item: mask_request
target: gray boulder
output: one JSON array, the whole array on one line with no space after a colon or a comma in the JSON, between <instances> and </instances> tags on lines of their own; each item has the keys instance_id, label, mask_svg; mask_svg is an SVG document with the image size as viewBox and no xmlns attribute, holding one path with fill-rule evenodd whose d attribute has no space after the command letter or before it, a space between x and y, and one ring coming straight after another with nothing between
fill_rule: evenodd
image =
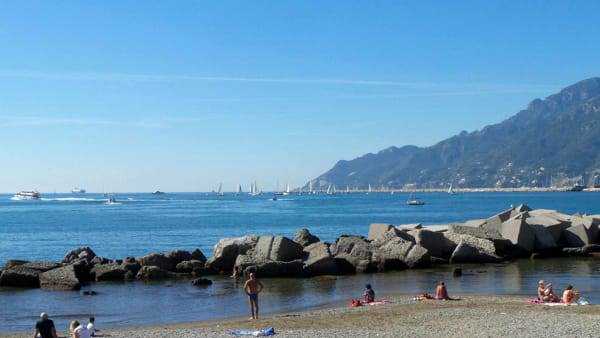
<instances>
[{"instance_id":1,"label":"gray boulder","mask_svg":"<svg viewBox=\"0 0 600 338\"><path fill-rule=\"evenodd\" d=\"M324 242L316 242L304 248L304 251L306 258L303 269L305 274L309 276L324 275L335 275L339 273L339 271L335 260L331 254L330 249L328 244Z\"/></svg>"},{"instance_id":2,"label":"gray boulder","mask_svg":"<svg viewBox=\"0 0 600 338\"><path fill-rule=\"evenodd\" d=\"M546 229L554 239L554 242L558 242L562 236L562 232L568 227L570 226L570 222L563 220L558 217L554 217L550 214L532 214L530 213L530 217L525 218L525 223L531 226L538 231L542 227Z\"/></svg>"},{"instance_id":3,"label":"gray boulder","mask_svg":"<svg viewBox=\"0 0 600 338\"><path fill-rule=\"evenodd\" d=\"M191 252L191 260L199 261L203 263L204 264L206 263L207 259L206 257L201 250L198 248Z\"/></svg>"},{"instance_id":4,"label":"gray boulder","mask_svg":"<svg viewBox=\"0 0 600 338\"><path fill-rule=\"evenodd\" d=\"M421 223L416 223L412 224L402 224L395 227L396 229L401 230L408 231L413 230L422 229L423 227Z\"/></svg>"},{"instance_id":5,"label":"gray boulder","mask_svg":"<svg viewBox=\"0 0 600 338\"><path fill-rule=\"evenodd\" d=\"M491 228L498 227L503 223L516 216L522 213L532 211L526 204L522 204L518 206L511 208L493 216L485 220L486 225Z\"/></svg>"},{"instance_id":6,"label":"gray boulder","mask_svg":"<svg viewBox=\"0 0 600 338\"><path fill-rule=\"evenodd\" d=\"M405 259L406 265L410 268L423 268L431 266L431 256L428 250L420 245L416 244L412 246L412 247Z\"/></svg>"},{"instance_id":7,"label":"gray boulder","mask_svg":"<svg viewBox=\"0 0 600 338\"><path fill-rule=\"evenodd\" d=\"M393 225L389 224L385 224L373 223L375 224L370 224L369 230L367 238L369 240L374 240L391 229L395 228L394 227Z\"/></svg>"},{"instance_id":8,"label":"gray boulder","mask_svg":"<svg viewBox=\"0 0 600 338\"><path fill-rule=\"evenodd\" d=\"M121 281L125 279L125 276L128 271L124 266L116 263L110 263L108 264L97 264L91 269L91 273L97 281Z\"/></svg>"},{"instance_id":9,"label":"gray boulder","mask_svg":"<svg viewBox=\"0 0 600 338\"><path fill-rule=\"evenodd\" d=\"M299 277L303 275L304 271L304 265L301 259L291 261L287 262L277 261L268 261L264 263L257 265L248 266L243 270L245 275L247 275L251 272L256 273L257 277Z\"/></svg>"},{"instance_id":10,"label":"gray boulder","mask_svg":"<svg viewBox=\"0 0 600 338\"><path fill-rule=\"evenodd\" d=\"M288 262L297 259L301 259L303 255L303 246L285 237L279 236L260 236L253 251L253 255L257 261L268 261L266 260Z\"/></svg>"},{"instance_id":11,"label":"gray boulder","mask_svg":"<svg viewBox=\"0 0 600 338\"><path fill-rule=\"evenodd\" d=\"M183 261L187 261L192 260L192 254L189 252L185 250L175 250L166 254L166 257L170 259L172 264L176 266L178 264Z\"/></svg>"},{"instance_id":12,"label":"gray boulder","mask_svg":"<svg viewBox=\"0 0 600 338\"><path fill-rule=\"evenodd\" d=\"M199 260L186 260L188 261L183 261L177 264L176 269L177 272L182 273L190 273L196 269L204 268L205 263Z\"/></svg>"},{"instance_id":13,"label":"gray boulder","mask_svg":"<svg viewBox=\"0 0 600 338\"><path fill-rule=\"evenodd\" d=\"M18 266L3 270L0 275L0 286L5 287L30 288L40 288L39 271L32 269L25 268Z\"/></svg>"},{"instance_id":14,"label":"gray boulder","mask_svg":"<svg viewBox=\"0 0 600 338\"><path fill-rule=\"evenodd\" d=\"M219 272L231 272L235 263L237 256L244 254L255 247L259 237L253 236L244 236L244 237L221 239L215 246L213 252L213 257L207 261L207 266Z\"/></svg>"},{"instance_id":15,"label":"gray boulder","mask_svg":"<svg viewBox=\"0 0 600 338\"><path fill-rule=\"evenodd\" d=\"M399 237L395 237L387 241L378 247L374 254L373 259L378 271L401 270L409 267L406 262L406 258L412 248L415 244L413 242L405 240Z\"/></svg>"},{"instance_id":16,"label":"gray boulder","mask_svg":"<svg viewBox=\"0 0 600 338\"><path fill-rule=\"evenodd\" d=\"M138 273L137 272L136 278L142 280L155 280L166 279L175 277L175 274L168 271L157 266L142 266Z\"/></svg>"},{"instance_id":17,"label":"gray boulder","mask_svg":"<svg viewBox=\"0 0 600 338\"><path fill-rule=\"evenodd\" d=\"M535 252L542 252L553 251L558 249L558 244L551 232L545 227L541 225L528 225L535 230Z\"/></svg>"},{"instance_id":18,"label":"gray boulder","mask_svg":"<svg viewBox=\"0 0 600 338\"><path fill-rule=\"evenodd\" d=\"M456 246L456 244L448 239L443 233L437 232L433 232L426 229L421 229L415 230L412 233L415 239L415 243L421 246L427 250L431 256L443 258L449 258L452 254Z\"/></svg>"},{"instance_id":19,"label":"gray boulder","mask_svg":"<svg viewBox=\"0 0 600 338\"><path fill-rule=\"evenodd\" d=\"M377 270L376 264L372 264L372 259L375 248L371 243L361 236L351 236L343 235L337 239L335 244L331 246L331 253L334 257L339 269L344 273L369 272L373 272ZM390 233L394 232L391 228Z\"/></svg>"},{"instance_id":20,"label":"gray boulder","mask_svg":"<svg viewBox=\"0 0 600 338\"><path fill-rule=\"evenodd\" d=\"M563 240L567 247L581 247L585 245L592 244L588 230L584 224L576 224L578 225L573 225L563 231Z\"/></svg>"},{"instance_id":21,"label":"gray boulder","mask_svg":"<svg viewBox=\"0 0 600 338\"><path fill-rule=\"evenodd\" d=\"M40 283L40 287L44 289L63 290L79 290L81 286L79 279L77 277L74 265L69 265L50 270L39 274Z\"/></svg>"},{"instance_id":22,"label":"gray boulder","mask_svg":"<svg viewBox=\"0 0 600 338\"><path fill-rule=\"evenodd\" d=\"M128 272L125 276L125 279L134 279L137 274L141 268L141 264L133 257L125 257L127 258L123 259L121 264L124 269Z\"/></svg>"},{"instance_id":23,"label":"gray boulder","mask_svg":"<svg viewBox=\"0 0 600 338\"><path fill-rule=\"evenodd\" d=\"M467 242L460 241L454 251L450 259L450 263L487 263L498 262L501 260L498 256L486 253L486 251Z\"/></svg>"},{"instance_id":24,"label":"gray boulder","mask_svg":"<svg viewBox=\"0 0 600 338\"><path fill-rule=\"evenodd\" d=\"M4 268L6 269L10 269L15 267L20 266L29 262L30 261L25 260L11 259L5 262Z\"/></svg>"},{"instance_id":25,"label":"gray boulder","mask_svg":"<svg viewBox=\"0 0 600 338\"><path fill-rule=\"evenodd\" d=\"M308 246L309 245L321 241L318 237L311 234L308 229L299 229L295 234L293 240L297 243L304 247Z\"/></svg>"},{"instance_id":26,"label":"gray boulder","mask_svg":"<svg viewBox=\"0 0 600 338\"><path fill-rule=\"evenodd\" d=\"M147 266L153 266L158 267L163 270L170 271L174 271L176 266L172 258L168 257L162 253L153 253L138 258L136 259L142 267Z\"/></svg>"},{"instance_id":27,"label":"gray boulder","mask_svg":"<svg viewBox=\"0 0 600 338\"><path fill-rule=\"evenodd\" d=\"M63 263L65 263L69 264L75 261L77 261L81 259L85 259L89 262L91 262L94 257L96 257L96 255L93 250L89 247L80 247L71 251L66 254L63 260Z\"/></svg>"},{"instance_id":28,"label":"gray boulder","mask_svg":"<svg viewBox=\"0 0 600 338\"><path fill-rule=\"evenodd\" d=\"M530 225L526 223L525 219L526 217L521 218L515 217L501 224L500 231L502 237L511 241L511 243L517 246L521 249L525 251L530 253L534 251L535 247L535 231Z\"/></svg>"},{"instance_id":29,"label":"gray boulder","mask_svg":"<svg viewBox=\"0 0 600 338\"><path fill-rule=\"evenodd\" d=\"M43 261L31 261L33 262L28 262L20 266L23 268L35 270L39 272L43 272L51 270L62 266L62 264L57 262Z\"/></svg>"}]
</instances>

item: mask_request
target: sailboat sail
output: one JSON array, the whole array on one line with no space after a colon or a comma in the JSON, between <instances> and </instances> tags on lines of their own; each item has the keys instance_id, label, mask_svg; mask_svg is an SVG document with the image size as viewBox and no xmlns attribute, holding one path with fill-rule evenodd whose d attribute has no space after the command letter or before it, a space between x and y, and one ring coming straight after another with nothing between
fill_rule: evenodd
<instances>
[{"instance_id":1,"label":"sailboat sail","mask_svg":"<svg viewBox=\"0 0 600 338\"><path fill-rule=\"evenodd\" d=\"M331 195L332 193L332 186L330 183L326 192L327 195Z\"/></svg>"},{"instance_id":2,"label":"sailboat sail","mask_svg":"<svg viewBox=\"0 0 600 338\"><path fill-rule=\"evenodd\" d=\"M453 188L453 184L451 182L448 192L448 194L454 194Z\"/></svg>"},{"instance_id":3,"label":"sailboat sail","mask_svg":"<svg viewBox=\"0 0 600 338\"><path fill-rule=\"evenodd\" d=\"M372 188L370 184L368 186L368 192L371 193L372 192Z\"/></svg>"},{"instance_id":4,"label":"sailboat sail","mask_svg":"<svg viewBox=\"0 0 600 338\"><path fill-rule=\"evenodd\" d=\"M241 194L242 192L242 188L241 184L238 184L237 189L237 194Z\"/></svg>"},{"instance_id":5,"label":"sailboat sail","mask_svg":"<svg viewBox=\"0 0 600 338\"><path fill-rule=\"evenodd\" d=\"M222 189L222 183L220 183L218 188L217 195L222 196L224 195Z\"/></svg>"},{"instance_id":6,"label":"sailboat sail","mask_svg":"<svg viewBox=\"0 0 600 338\"><path fill-rule=\"evenodd\" d=\"M313 180L309 181L309 193L312 194L313 194L313 181L311 181Z\"/></svg>"},{"instance_id":7,"label":"sailboat sail","mask_svg":"<svg viewBox=\"0 0 600 338\"><path fill-rule=\"evenodd\" d=\"M288 194L291 192L290 185L288 184L287 184L285 193L286 192Z\"/></svg>"}]
</instances>

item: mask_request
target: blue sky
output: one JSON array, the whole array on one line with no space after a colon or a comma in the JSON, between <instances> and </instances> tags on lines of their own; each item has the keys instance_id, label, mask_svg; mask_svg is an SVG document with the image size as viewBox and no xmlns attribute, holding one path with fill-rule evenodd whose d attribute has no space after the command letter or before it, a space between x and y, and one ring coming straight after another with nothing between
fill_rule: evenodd
<instances>
[{"instance_id":1,"label":"blue sky","mask_svg":"<svg viewBox=\"0 0 600 338\"><path fill-rule=\"evenodd\" d=\"M79 185L95 191L203 191L213 189L222 181L226 189L255 180L266 189L287 183L299 185L329 169L338 159L349 159L394 145L416 144L424 147L464 130L472 131L507 118L536 97L544 97L576 81L599 75L600 6L594 2L542 1L513 2L343 1L101 1L17 1L0 3L0 191L9 192L35 188L45 191L65 191Z\"/></svg>"}]
</instances>

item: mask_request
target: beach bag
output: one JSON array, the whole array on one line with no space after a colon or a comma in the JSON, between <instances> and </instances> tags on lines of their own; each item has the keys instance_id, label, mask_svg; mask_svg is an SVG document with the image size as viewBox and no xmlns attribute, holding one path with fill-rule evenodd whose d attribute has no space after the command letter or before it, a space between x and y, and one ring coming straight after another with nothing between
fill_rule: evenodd
<instances>
[{"instance_id":1,"label":"beach bag","mask_svg":"<svg viewBox=\"0 0 600 338\"><path fill-rule=\"evenodd\" d=\"M350 306L352 307L356 307L361 306L363 305L361 301L356 299L352 299L354 300L351 300Z\"/></svg>"}]
</instances>

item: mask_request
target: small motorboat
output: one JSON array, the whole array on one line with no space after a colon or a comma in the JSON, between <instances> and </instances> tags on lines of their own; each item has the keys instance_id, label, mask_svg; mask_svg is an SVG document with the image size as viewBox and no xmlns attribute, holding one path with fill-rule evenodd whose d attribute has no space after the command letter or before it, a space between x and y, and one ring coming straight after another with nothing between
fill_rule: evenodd
<instances>
[{"instance_id":1,"label":"small motorboat","mask_svg":"<svg viewBox=\"0 0 600 338\"><path fill-rule=\"evenodd\" d=\"M36 200L41 198L41 194L37 191L22 191L14 195L14 199L21 200Z\"/></svg>"},{"instance_id":2,"label":"small motorboat","mask_svg":"<svg viewBox=\"0 0 600 338\"><path fill-rule=\"evenodd\" d=\"M73 188L71 192L74 194L81 194L86 193L86 189L81 188L77 187L76 187L74 188Z\"/></svg>"},{"instance_id":3,"label":"small motorboat","mask_svg":"<svg viewBox=\"0 0 600 338\"><path fill-rule=\"evenodd\" d=\"M156 195L163 195L166 193L158 190L156 191L155 191L151 194Z\"/></svg>"},{"instance_id":4,"label":"small motorboat","mask_svg":"<svg viewBox=\"0 0 600 338\"><path fill-rule=\"evenodd\" d=\"M410 206L418 206L425 205L425 202L420 199L421 198L415 197L412 193L409 197L409 198L406 203Z\"/></svg>"}]
</instances>

